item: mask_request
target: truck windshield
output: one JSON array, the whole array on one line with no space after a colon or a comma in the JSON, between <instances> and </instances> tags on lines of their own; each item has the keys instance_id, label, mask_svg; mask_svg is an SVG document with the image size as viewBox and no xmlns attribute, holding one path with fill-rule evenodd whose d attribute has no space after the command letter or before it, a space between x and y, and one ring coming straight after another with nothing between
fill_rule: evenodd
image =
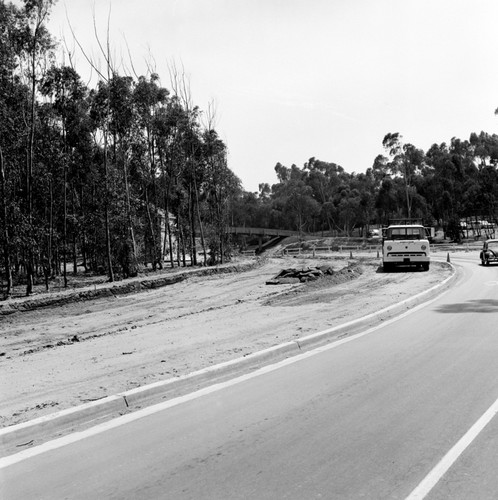
<instances>
[{"instance_id":1,"label":"truck windshield","mask_svg":"<svg viewBox=\"0 0 498 500\"><path fill-rule=\"evenodd\" d=\"M395 240L415 240L423 238L422 234L423 228L413 227L400 227L398 228L387 228L387 238Z\"/></svg>"}]
</instances>

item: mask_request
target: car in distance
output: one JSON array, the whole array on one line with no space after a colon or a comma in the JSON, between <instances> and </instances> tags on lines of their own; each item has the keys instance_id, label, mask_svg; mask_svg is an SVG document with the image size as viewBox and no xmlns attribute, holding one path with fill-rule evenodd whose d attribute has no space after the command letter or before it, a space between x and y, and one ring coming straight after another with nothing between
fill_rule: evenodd
<instances>
[{"instance_id":1,"label":"car in distance","mask_svg":"<svg viewBox=\"0 0 498 500\"><path fill-rule=\"evenodd\" d=\"M498 262L498 239L491 239L483 242L483 247L480 253L480 259L482 265L488 265L492 262Z\"/></svg>"},{"instance_id":2,"label":"car in distance","mask_svg":"<svg viewBox=\"0 0 498 500\"><path fill-rule=\"evenodd\" d=\"M368 233L368 237L374 239L380 239L381 235L381 233L379 229L373 229Z\"/></svg>"}]
</instances>

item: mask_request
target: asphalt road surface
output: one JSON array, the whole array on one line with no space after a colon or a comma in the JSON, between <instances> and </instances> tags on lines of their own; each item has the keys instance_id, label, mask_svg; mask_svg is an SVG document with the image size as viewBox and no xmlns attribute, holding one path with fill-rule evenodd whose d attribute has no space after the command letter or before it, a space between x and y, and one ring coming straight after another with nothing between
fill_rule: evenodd
<instances>
[{"instance_id":1,"label":"asphalt road surface","mask_svg":"<svg viewBox=\"0 0 498 500\"><path fill-rule=\"evenodd\" d=\"M498 499L498 420L496 416L498 391L498 266L481 267L474 254L466 254L451 258L462 274L452 289L434 301L376 329L235 380L135 414L0 461L0 497L4 499L248 499L418 499Z\"/></svg>"}]
</instances>

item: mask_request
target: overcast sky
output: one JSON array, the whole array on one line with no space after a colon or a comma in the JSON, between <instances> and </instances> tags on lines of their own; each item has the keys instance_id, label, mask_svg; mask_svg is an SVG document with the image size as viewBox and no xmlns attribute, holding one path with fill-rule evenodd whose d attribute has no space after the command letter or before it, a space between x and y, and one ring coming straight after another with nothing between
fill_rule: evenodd
<instances>
[{"instance_id":1,"label":"overcast sky","mask_svg":"<svg viewBox=\"0 0 498 500\"><path fill-rule=\"evenodd\" d=\"M493 112L498 106L498 0L140 0L59 0L52 12L50 30L57 37L65 36L68 45L72 47L68 18L78 40L89 54L98 55L93 26L94 13L99 35L105 40L109 17L111 45L117 61L123 60L123 72L129 68L128 48L138 74L146 74L147 63L154 65L163 86L170 88L169 71L173 60L188 75L193 100L203 111L215 102L217 130L229 148L229 166L242 181L244 189L257 192L259 183L276 183L275 163L302 166L311 157L339 164L348 172L364 172L382 151L382 139L389 132L400 132L405 140L426 151L433 143L449 142L453 136L467 140L471 132L497 132L498 122ZM76 69L85 79L89 76L88 64L76 47Z\"/></svg>"}]
</instances>

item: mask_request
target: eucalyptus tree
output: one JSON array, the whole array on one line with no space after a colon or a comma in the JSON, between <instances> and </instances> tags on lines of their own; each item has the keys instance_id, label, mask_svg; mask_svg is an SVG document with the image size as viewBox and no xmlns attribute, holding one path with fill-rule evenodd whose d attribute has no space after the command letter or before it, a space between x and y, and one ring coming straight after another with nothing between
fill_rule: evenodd
<instances>
[{"instance_id":1,"label":"eucalyptus tree","mask_svg":"<svg viewBox=\"0 0 498 500\"><path fill-rule=\"evenodd\" d=\"M24 134L25 124L22 118L25 105L28 100L28 88L22 84L19 71L19 60L22 47L21 31L22 27L22 15L20 10L11 3L7 4L3 0L0 4L0 96L0 161L0 213L1 227L0 240L2 248L2 258L5 271L6 287L4 296L8 297L12 294L13 284L11 251L13 251L13 240L19 226L16 222L15 213L19 214L21 207L17 206L18 193L22 193L20 159L25 156L22 141Z\"/></svg>"},{"instance_id":2,"label":"eucalyptus tree","mask_svg":"<svg viewBox=\"0 0 498 500\"><path fill-rule=\"evenodd\" d=\"M337 209L339 225L344 233L349 236L351 235L353 230L361 221L361 198L360 191L356 188L352 187L351 183L343 183L338 188L334 198L334 204Z\"/></svg>"},{"instance_id":3,"label":"eucalyptus tree","mask_svg":"<svg viewBox=\"0 0 498 500\"><path fill-rule=\"evenodd\" d=\"M289 168L277 163L275 170L280 181L279 183L273 186L273 206L281 215L281 220L288 228L300 231L308 231L312 229L314 219L320 215L320 204L313 197L313 188L307 184L307 176L306 172L293 165Z\"/></svg>"},{"instance_id":4,"label":"eucalyptus tree","mask_svg":"<svg viewBox=\"0 0 498 500\"><path fill-rule=\"evenodd\" d=\"M208 240L210 249L211 263L223 263L226 257L231 253L228 228L230 214L231 202L240 190L240 181L228 167L227 160L227 148L214 129L208 129L203 132L203 159L205 163L205 174L202 188L207 206L207 219L209 234Z\"/></svg>"},{"instance_id":5,"label":"eucalyptus tree","mask_svg":"<svg viewBox=\"0 0 498 500\"><path fill-rule=\"evenodd\" d=\"M263 224L259 226L257 222L261 204L261 199L256 192L252 192L241 190L234 198L231 205L230 220L231 225L237 227L268 227Z\"/></svg>"},{"instance_id":6,"label":"eucalyptus tree","mask_svg":"<svg viewBox=\"0 0 498 500\"><path fill-rule=\"evenodd\" d=\"M257 227L269 228L273 227L272 222L273 215L272 202L272 187L267 183L260 183L258 186L258 191L256 201L256 207L255 220L254 224L248 224ZM234 201L238 198L240 193L235 196Z\"/></svg>"},{"instance_id":7,"label":"eucalyptus tree","mask_svg":"<svg viewBox=\"0 0 498 500\"><path fill-rule=\"evenodd\" d=\"M137 189L130 180L130 168L131 158L141 137L140 132L139 116L136 108L135 95L136 84L130 76L122 76L114 71L107 84L109 100L108 104L110 144L110 163L114 173L112 191L113 206L111 210L111 225L113 232L113 254L118 260L125 277L136 275L138 271L139 251L136 233L137 229L136 218L139 205L139 194L143 189Z\"/></svg>"},{"instance_id":8,"label":"eucalyptus tree","mask_svg":"<svg viewBox=\"0 0 498 500\"><path fill-rule=\"evenodd\" d=\"M102 182L95 185L97 196L102 202L99 206L102 212L105 248L104 252L105 258L105 264L109 281L114 282L114 274L112 250L111 238L110 215L111 203L109 153L108 149L109 145L110 99L110 92L108 80L100 79L96 89L92 89L89 94L90 112L89 114L91 122L92 132L97 150L96 155L102 166L102 170L101 174ZM100 246L101 239L97 232L93 243Z\"/></svg>"},{"instance_id":9,"label":"eucalyptus tree","mask_svg":"<svg viewBox=\"0 0 498 500\"><path fill-rule=\"evenodd\" d=\"M365 173L361 173L351 176L351 186L359 192L360 196L358 211L358 222L362 228L365 228L367 232L370 225L374 220L376 191L375 188L375 183L372 172L369 168Z\"/></svg>"},{"instance_id":10,"label":"eucalyptus tree","mask_svg":"<svg viewBox=\"0 0 498 500\"><path fill-rule=\"evenodd\" d=\"M133 93L133 100L138 118L141 137L144 142L148 167L143 190L150 237L150 242L153 268L155 269L158 264L162 266L162 251L160 239L160 231L158 211L159 205L159 190L158 185L160 160L159 156L158 135L156 126L158 114L164 109L168 101L169 91L159 85L159 75L151 74L149 78L141 76L135 86Z\"/></svg>"},{"instance_id":11,"label":"eucalyptus tree","mask_svg":"<svg viewBox=\"0 0 498 500\"><path fill-rule=\"evenodd\" d=\"M170 68L170 76L173 99L178 102L184 112L178 122L178 138L181 143L181 152L183 190L182 194L187 196L179 206L186 209L186 214L182 217L182 221L188 220L189 225L184 224L183 228L188 234L188 238L192 265L197 265L197 228L199 231L205 264L207 252L205 242L204 229L200 211L200 191L203 180L202 147L200 119L201 111L199 107L193 103L189 80L183 71L179 71L174 64ZM182 228L179 220L177 220L178 225Z\"/></svg>"},{"instance_id":12,"label":"eucalyptus tree","mask_svg":"<svg viewBox=\"0 0 498 500\"><path fill-rule=\"evenodd\" d=\"M426 153L426 162L432 170L430 178L430 182L426 187L425 194L431 205L433 213L436 219L446 221L455 216L457 216L461 213L461 209L458 205L462 201L461 194L462 180L460 176L459 162L451 155L446 143L439 144L433 144Z\"/></svg>"},{"instance_id":13,"label":"eucalyptus tree","mask_svg":"<svg viewBox=\"0 0 498 500\"><path fill-rule=\"evenodd\" d=\"M455 218L476 216L482 212L479 179L480 173L476 164L475 149L467 140L463 140L456 138L452 138L449 145L444 145L444 151L445 155L439 158L439 165L436 169L435 175L436 183L442 186L442 192L447 191L443 199L446 203L446 207L452 209L446 211L446 221Z\"/></svg>"},{"instance_id":14,"label":"eucalyptus tree","mask_svg":"<svg viewBox=\"0 0 498 500\"><path fill-rule=\"evenodd\" d=\"M483 131L482 130L479 134L471 133L469 139L469 145L473 150L473 154L476 159L479 166L483 167L487 165L492 165L496 166L498 162L498 135L494 134L489 134Z\"/></svg>"},{"instance_id":15,"label":"eucalyptus tree","mask_svg":"<svg viewBox=\"0 0 498 500\"><path fill-rule=\"evenodd\" d=\"M334 204L334 198L341 183L346 181L347 176L344 170L341 166L334 163L325 162L312 157L308 162L304 164L303 170L307 171L307 184L313 189L313 198L321 205L321 229L325 227L330 230L336 229L338 213Z\"/></svg>"},{"instance_id":16,"label":"eucalyptus tree","mask_svg":"<svg viewBox=\"0 0 498 500\"><path fill-rule=\"evenodd\" d=\"M411 219L412 213L412 208L413 200L416 194L416 189L414 186L414 179L423 163L424 157L423 151L410 144L403 144L402 137L399 133L388 133L384 138L382 143L391 158L389 168L394 175L400 175L403 182L405 197L406 216Z\"/></svg>"},{"instance_id":17,"label":"eucalyptus tree","mask_svg":"<svg viewBox=\"0 0 498 500\"><path fill-rule=\"evenodd\" d=\"M35 248L37 244L37 239L34 233L33 194L35 155L35 134L37 123L37 88L45 72L48 62L53 54L55 43L46 26L54 0L24 0L18 31L19 62L20 70L25 77L29 88L28 107L26 118L27 137L26 142L25 202L25 212L27 233L24 237L25 247L25 257L27 281L26 294L30 295L33 289Z\"/></svg>"},{"instance_id":18,"label":"eucalyptus tree","mask_svg":"<svg viewBox=\"0 0 498 500\"><path fill-rule=\"evenodd\" d=\"M62 197L63 202L62 243L63 269L64 286L67 287L68 213L68 191L70 192L72 203L72 238L73 274L77 274L77 250L76 245L77 235L76 180L84 165L80 165L81 155L77 152L85 134L85 125L87 113L87 104L86 100L87 90L76 71L72 67L64 66L60 67L52 66L47 72L40 89L42 94L51 98L51 108L56 121L55 125L60 133L62 146L60 151L63 172L62 179L63 192ZM52 257L53 239L53 226L51 222L49 232L47 256L50 265L53 261ZM49 183L49 189L53 200L53 178ZM53 212L52 205L49 212Z\"/></svg>"},{"instance_id":19,"label":"eucalyptus tree","mask_svg":"<svg viewBox=\"0 0 498 500\"><path fill-rule=\"evenodd\" d=\"M498 173L495 167L487 165L482 168L480 175L480 199L482 203L482 209L480 213L488 219L496 219L498 204Z\"/></svg>"},{"instance_id":20,"label":"eucalyptus tree","mask_svg":"<svg viewBox=\"0 0 498 500\"><path fill-rule=\"evenodd\" d=\"M183 123L182 138L182 148L184 153L185 167L183 174L183 180L188 196L188 217L190 224L190 253L193 265L197 265L197 227L199 230L204 264L206 264L207 251L205 243L204 230L200 207L200 190L204 180L204 175L202 151L203 147L199 119L200 109L196 106L191 109L186 109L186 113L187 120Z\"/></svg>"},{"instance_id":21,"label":"eucalyptus tree","mask_svg":"<svg viewBox=\"0 0 498 500\"><path fill-rule=\"evenodd\" d=\"M175 260L173 238L176 237L177 247L177 261L180 266L180 248L183 244L181 234L178 206L180 178L183 171L181 141L179 140L180 130L179 123L183 114L183 109L177 99L174 97L167 100L166 106L160 107L154 117L153 126L160 171L160 185L162 189L163 204L165 215L165 223L166 233L162 250L163 254L169 253L170 266L174 267ZM170 216L173 212L174 214L177 224L171 224Z\"/></svg>"},{"instance_id":22,"label":"eucalyptus tree","mask_svg":"<svg viewBox=\"0 0 498 500\"><path fill-rule=\"evenodd\" d=\"M12 293L13 282L10 255L10 233L7 221L8 217L8 207L6 199L6 183L4 159L2 146L0 144L0 185L1 209L0 213L2 222L2 231L1 238L3 250L3 262L5 270L6 286L5 297L10 297Z\"/></svg>"},{"instance_id":23,"label":"eucalyptus tree","mask_svg":"<svg viewBox=\"0 0 498 500\"><path fill-rule=\"evenodd\" d=\"M377 193L375 202L375 206L380 224L388 225L390 219L399 216L399 207L397 195L397 190L395 181L389 176L383 179Z\"/></svg>"}]
</instances>

